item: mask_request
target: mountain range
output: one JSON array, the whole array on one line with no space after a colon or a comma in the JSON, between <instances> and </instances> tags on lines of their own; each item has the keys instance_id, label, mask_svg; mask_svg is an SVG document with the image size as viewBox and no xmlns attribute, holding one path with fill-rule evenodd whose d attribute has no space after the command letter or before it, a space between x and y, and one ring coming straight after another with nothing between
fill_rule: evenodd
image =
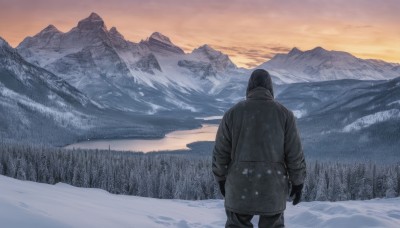
<instances>
[{"instance_id":1,"label":"mountain range","mask_svg":"<svg viewBox=\"0 0 400 228\"><path fill-rule=\"evenodd\" d=\"M158 137L171 130L199 126L201 122L194 117L220 115L234 103L244 98L248 78L252 70L237 67L227 55L205 44L187 53L163 34L156 32L137 43L129 41L114 27L108 29L103 19L94 12L67 32L61 32L53 25L48 26L34 36L25 38L15 49L9 46L5 40L0 39L0 113L1 136L5 139L26 139L60 145L87 138ZM276 89L276 99L294 111L304 135L305 147L314 154L332 138L343 142L325 150L332 154L342 151L356 141L380 138L380 146L358 149L373 150L387 148L387 138L397 134L400 125L389 125L399 120L400 100L399 85L400 65L377 60L360 59L346 52L330 51L318 47L304 52L294 47L288 54L279 54L257 67L266 69L271 73ZM389 146L388 153L392 153L394 144Z\"/></svg>"},{"instance_id":2,"label":"mountain range","mask_svg":"<svg viewBox=\"0 0 400 228\"><path fill-rule=\"evenodd\" d=\"M237 84L245 82L244 78L252 72L248 69L238 68L227 55L214 49L208 45L203 45L195 49L190 53L186 53L163 34L155 32L146 39L136 43L127 40L113 27L109 30L102 18L93 12L89 17L78 22L77 26L64 33L60 31L54 26L50 25L34 36L25 38L18 46L17 50L27 61L45 69L57 75L79 90L84 92L88 97L108 108L151 114L161 111L167 111L179 109L194 111L200 111L204 109L203 104L199 106L193 105L192 94L212 97L227 94L224 90ZM319 47L305 52L295 48L287 54L279 54L259 67L270 71L276 84L344 79L379 80L394 78L400 75L400 69L399 65L376 60L365 60L357 58L348 53L335 51L329 51Z\"/></svg>"},{"instance_id":3,"label":"mountain range","mask_svg":"<svg viewBox=\"0 0 400 228\"><path fill-rule=\"evenodd\" d=\"M89 17L80 21L76 26L64 34L52 25L50 25L34 36L26 38L17 48L18 52L28 61L56 74L81 91L85 92L90 98L110 108L134 112L151 113L164 110L177 109L198 110L186 100L184 95L196 93L212 93L224 79L228 79L227 73L237 69L228 56L205 45L196 49L191 54L185 54L183 50L171 42L169 38L157 32L153 33L150 37L138 43L127 41L114 27L108 30L103 20L97 14L93 13Z\"/></svg>"},{"instance_id":4,"label":"mountain range","mask_svg":"<svg viewBox=\"0 0 400 228\"><path fill-rule=\"evenodd\" d=\"M277 54L270 60L262 64L258 68L268 69L272 74L277 75L284 83L309 82L346 79L369 80L385 80L399 77L400 73L400 64L389 63L379 60L367 60L358 58L346 52L338 51L329 51L317 46L316 48L306 51L302 51L297 48L294 48L286 54Z\"/></svg>"}]
</instances>

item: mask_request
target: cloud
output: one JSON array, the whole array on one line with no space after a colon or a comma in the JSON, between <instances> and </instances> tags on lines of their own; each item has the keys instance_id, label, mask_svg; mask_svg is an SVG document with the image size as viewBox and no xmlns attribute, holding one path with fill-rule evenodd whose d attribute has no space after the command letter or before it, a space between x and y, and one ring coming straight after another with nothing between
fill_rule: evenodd
<instances>
[{"instance_id":1,"label":"cloud","mask_svg":"<svg viewBox=\"0 0 400 228\"><path fill-rule=\"evenodd\" d=\"M375 27L371 25L354 25L348 24L350 25L347 25L343 28L346 30L360 29L362 30L367 29L371 29Z\"/></svg>"},{"instance_id":2,"label":"cloud","mask_svg":"<svg viewBox=\"0 0 400 228\"><path fill-rule=\"evenodd\" d=\"M263 63L272 58L279 53L285 53L289 52L292 48L281 46L265 45L253 47L249 48L241 46L230 46L216 45L212 45L212 47L223 52L223 53L228 54L231 58L240 60L237 60L239 64L251 68L255 67Z\"/></svg>"}]
</instances>

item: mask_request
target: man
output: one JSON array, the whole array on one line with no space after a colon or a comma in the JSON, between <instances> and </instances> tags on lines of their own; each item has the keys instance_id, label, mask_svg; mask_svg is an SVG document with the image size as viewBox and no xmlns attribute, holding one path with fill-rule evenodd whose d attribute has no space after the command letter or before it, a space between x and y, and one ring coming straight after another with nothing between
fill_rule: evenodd
<instances>
[{"instance_id":1,"label":"man","mask_svg":"<svg viewBox=\"0 0 400 228\"><path fill-rule=\"evenodd\" d=\"M212 170L219 184L221 192L225 199L225 206L227 217L226 227L253 227L251 220L254 215L260 215L259 228L284 227L284 220L283 213L286 207L288 188L288 182L293 186L290 196L294 196L293 205L299 204L301 198L301 194L306 173L306 166L301 144L293 113L274 100L272 81L268 72L258 68L252 73L248 83L246 95L246 100L240 102L225 113L223 117L217 132L215 146L213 153Z\"/></svg>"}]
</instances>

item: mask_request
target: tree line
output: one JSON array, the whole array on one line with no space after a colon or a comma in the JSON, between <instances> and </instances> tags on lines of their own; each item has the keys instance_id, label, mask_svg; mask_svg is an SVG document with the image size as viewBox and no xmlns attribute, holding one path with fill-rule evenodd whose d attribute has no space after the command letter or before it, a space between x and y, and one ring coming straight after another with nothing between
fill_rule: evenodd
<instances>
[{"instance_id":1,"label":"tree line","mask_svg":"<svg viewBox=\"0 0 400 228\"><path fill-rule=\"evenodd\" d=\"M78 187L99 188L115 194L122 194L167 199L177 199L196 200L221 198L218 187L215 182L211 170L211 157L208 152L203 155L184 153L150 153L146 154L103 150L89 150L79 149L69 150L44 146L23 145L3 143L0 148L0 174L18 179L51 184L62 182ZM333 162L322 162L315 161L307 163L307 176L304 187L303 200L308 201L325 201L360 200L385 197L397 197L400 193L400 165L368 162L349 163Z\"/></svg>"}]
</instances>

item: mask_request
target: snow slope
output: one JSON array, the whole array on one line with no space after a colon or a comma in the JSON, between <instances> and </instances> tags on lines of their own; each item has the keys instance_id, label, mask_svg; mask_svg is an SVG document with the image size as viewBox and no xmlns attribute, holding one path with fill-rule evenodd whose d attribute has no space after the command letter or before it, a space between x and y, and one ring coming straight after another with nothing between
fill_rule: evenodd
<instances>
[{"instance_id":1,"label":"snow slope","mask_svg":"<svg viewBox=\"0 0 400 228\"><path fill-rule=\"evenodd\" d=\"M377 112L373 114L365 116L360 118L348 125L344 127L343 131L347 132L360 130L360 129L368 127L376 123L382 122L397 118L400 118L400 111L397 109L389 109L391 110L380 111L382 112Z\"/></svg>"},{"instance_id":2,"label":"snow slope","mask_svg":"<svg viewBox=\"0 0 400 228\"><path fill-rule=\"evenodd\" d=\"M131 196L114 195L102 190L78 188L65 184L50 185L18 180L0 175L0 215L1 227L40 227L44 228L49 227L181 227L224 227L225 217L222 200L187 201L183 200L164 200ZM378 199L366 201L324 202L316 202L302 203L295 207L289 204L285 213L285 219L287 227L400 227L400 197L390 199ZM257 224L257 217L252 221Z\"/></svg>"}]
</instances>

